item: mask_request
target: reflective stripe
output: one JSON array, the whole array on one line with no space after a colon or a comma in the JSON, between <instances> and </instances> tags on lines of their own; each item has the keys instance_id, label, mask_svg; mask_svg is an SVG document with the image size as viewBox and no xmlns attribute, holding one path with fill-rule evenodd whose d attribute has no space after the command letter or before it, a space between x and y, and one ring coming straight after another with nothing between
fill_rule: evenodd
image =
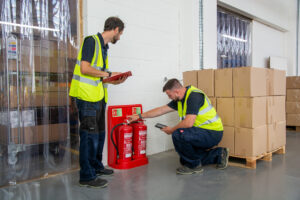
<instances>
[{"instance_id":1,"label":"reflective stripe","mask_svg":"<svg viewBox=\"0 0 300 200\"><path fill-rule=\"evenodd\" d=\"M99 50L99 46L97 38L93 35L93 37L95 41L96 52L96 56L94 65L93 65L94 67L96 62L96 67L97 65Z\"/></svg>"},{"instance_id":2,"label":"reflective stripe","mask_svg":"<svg viewBox=\"0 0 300 200\"><path fill-rule=\"evenodd\" d=\"M205 122L197 126L199 127L203 125L209 124L215 122L219 119L219 117L217 114L213 119L205 121Z\"/></svg>"},{"instance_id":3,"label":"reflective stripe","mask_svg":"<svg viewBox=\"0 0 300 200\"><path fill-rule=\"evenodd\" d=\"M198 115L202 115L210 111L213 107L210 103L209 106L202 110L198 112Z\"/></svg>"},{"instance_id":4,"label":"reflective stripe","mask_svg":"<svg viewBox=\"0 0 300 200\"><path fill-rule=\"evenodd\" d=\"M90 66L96 69L101 71L102 68L97 66L96 64L92 66ZM82 61L78 60L77 59L76 64L80 66L81 62Z\"/></svg>"},{"instance_id":5,"label":"reflective stripe","mask_svg":"<svg viewBox=\"0 0 300 200\"><path fill-rule=\"evenodd\" d=\"M99 83L101 83L101 80L98 80L94 81L90 79L83 77L82 77L78 75L73 75L73 79L83 83L89 84L94 86L98 86Z\"/></svg>"},{"instance_id":6,"label":"reflective stripe","mask_svg":"<svg viewBox=\"0 0 300 200\"><path fill-rule=\"evenodd\" d=\"M106 83L104 83L103 86L104 88L108 88L108 84Z\"/></svg>"}]
</instances>

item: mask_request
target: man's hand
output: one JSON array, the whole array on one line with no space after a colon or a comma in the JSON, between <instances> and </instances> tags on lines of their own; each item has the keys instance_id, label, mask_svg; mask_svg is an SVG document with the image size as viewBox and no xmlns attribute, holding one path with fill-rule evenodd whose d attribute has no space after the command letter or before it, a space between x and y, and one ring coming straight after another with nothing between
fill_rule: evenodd
<instances>
[{"instance_id":1,"label":"man's hand","mask_svg":"<svg viewBox=\"0 0 300 200\"><path fill-rule=\"evenodd\" d=\"M123 83L128 77L129 76L125 76L117 80L113 81L110 81L106 83L117 85L118 84L119 84ZM115 76L119 74L121 74L121 72L112 72L112 73L111 77Z\"/></svg>"},{"instance_id":2,"label":"man's hand","mask_svg":"<svg viewBox=\"0 0 300 200\"><path fill-rule=\"evenodd\" d=\"M127 118L130 123L139 119L139 115L135 114L134 115L128 116L127 117Z\"/></svg>"},{"instance_id":3,"label":"man's hand","mask_svg":"<svg viewBox=\"0 0 300 200\"><path fill-rule=\"evenodd\" d=\"M165 132L166 134L171 135L173 132L172 128L167 126L167 127L162 128L161 130Z\"/></svg>"}]
</instances>

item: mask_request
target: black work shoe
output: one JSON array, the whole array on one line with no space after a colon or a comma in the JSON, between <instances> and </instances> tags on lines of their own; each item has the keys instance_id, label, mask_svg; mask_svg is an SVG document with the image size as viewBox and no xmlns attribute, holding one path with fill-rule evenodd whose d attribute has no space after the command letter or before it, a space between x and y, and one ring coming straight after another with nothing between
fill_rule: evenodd
<instances>
[{"instance_id":1,"label":"black work shoe","mask_svg":"<svg viewBox=\"0 0 300 200\"><path fill-rule=\"evenodd\" d=\"M107 180L101 179L100 178L96 178L96 179L89 181L79 181L80 186L83 186L95 188L102 188L107 187L108 184Z\"/></svg>"},{"instance_id":2,"label":"black work shoe","mask_svg":"<svg viewBox=\"0 0 300 200\"><path fill-rule=\"evenodd\" d=\"M179 174L186 175L198 173L202 173L203 171L203 169L201 165L198 166L194 168L190 168L186 166L183 166L176 169L176 173Z\"/></svg>"},{"instance_id":3,"label":"black work shoe","mask_svg":"<svg viewBox=\"0 0 300 200\"><path fill-rule=\"evenodd\" d=\"M108 176L113 175L114 171L111 169L103 168L105 169L97 170L96 169L96 174L99 176L103 176L101 175Z\"/></svg>"},{"instance_id":4,"label":"black work shoe","mask_svg":"<svg viewBox=\"0 0 300 200\"><path fill-rule=\"evenodd\" d=\"M228 164L229 156L229 148L224 148L222 149L221 160L219 164L217 164L217 169L223 169L227 168Z\"/></svg>"}]
</instances>

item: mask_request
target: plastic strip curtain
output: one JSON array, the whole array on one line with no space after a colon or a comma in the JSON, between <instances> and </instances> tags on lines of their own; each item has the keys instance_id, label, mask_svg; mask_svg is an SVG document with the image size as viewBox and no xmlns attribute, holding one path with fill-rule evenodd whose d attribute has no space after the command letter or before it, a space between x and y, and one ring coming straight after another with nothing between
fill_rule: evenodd
<instances>
[{"instance_id":1,"label":"plastic strip curtain","mask_svg":"<svg viewBox=\"0 0 300 200\"><path fill-rule=\"evenodd\" d=\"M72 144L70 131L70 122L73 128L77 123L76 112L70 109L68 94L68 86L76 58L75 41L77 37L77 0L5 0L0 3L1 14L0 21L0 113L0 186L7 186L68 170L78 166L78 156L71 153ZM32 199L29 195L25 199ZM17 197L10 196L11 200ZM74 134L78 132L75 127Z\"/></svg>"},{"instance_id":2,"label":"plastic strip curtain","mask_svg":"<svg viewBox=\"0 0 300 200\"><path fill-rule=\"evenodd\" d=\"M218 57L217 55L218 61L218 68L229 68L234 67L247 66L251 65L251 35L250 20L245 19L238 16L230 13L221 9L218 9L217 16L217 45Z\"/></svg>"}]
</instances>

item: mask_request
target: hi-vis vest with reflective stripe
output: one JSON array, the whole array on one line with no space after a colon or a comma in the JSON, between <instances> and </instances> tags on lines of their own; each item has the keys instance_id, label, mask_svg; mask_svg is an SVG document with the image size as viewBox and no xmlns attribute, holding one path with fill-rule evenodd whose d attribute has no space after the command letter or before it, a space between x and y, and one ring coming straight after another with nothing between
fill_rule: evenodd
<instances>
[{"instance_id":1,"label":"hi-vis vest with reflective stripe","mask_svg":"<svg viewBox=\"0 0 300 200\"><path fill-rule=\"evenodd\" d=\"M193 127L197 127L210 130L221 131L223 130L223 126L220 118L217 114L206 94L200 90L192 86L190 86L187 91L186 96L184 100L184 103L183 108L181 101L178 101L178 113L181 121L182 120L186 117L187 104L187 100L191 92L196 92L201 93L203 94L205 98L203 106L200 108L197 116L193 125Z\"/></svg>"},{"instance_id":2,"label":"hi-vis vest with reflective stripe","mask_svg":"<svg viewBox=\"0 0 300 200\"><path fill-rule=\"evenodd\" d=\"M77 58L77 60L73 74L69 95L85 101L94 102L101 101L104 97L107 104L107 84L103 84L100 78L82 74L80 70L80 66L82 55L82 49L84 42L83 42ZM93 37L95 41L95 48L93 58L90 66L98 70L107 71L108 69L108 59L105 60L106 67L107 68L103 69L104 66L102 54L102 50L100 40L98 36L96 35L92 35L94 36L87 36L89 37Z\"/></svg>"}]
</instances>

